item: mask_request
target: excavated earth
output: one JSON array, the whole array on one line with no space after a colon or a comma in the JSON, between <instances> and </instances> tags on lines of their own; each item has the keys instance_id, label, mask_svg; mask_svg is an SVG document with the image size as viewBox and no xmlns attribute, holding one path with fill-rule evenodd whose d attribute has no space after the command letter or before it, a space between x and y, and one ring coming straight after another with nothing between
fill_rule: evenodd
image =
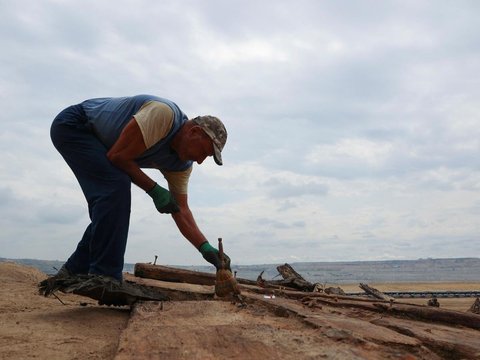
<instances>
[{"instance_id":1,"label":"excavated earth","mask_svg":"<svg viewBox=\"0 0 480 360\"><path fill-rule=\"evenodd\" d=\"M93 300L75 295L58 293L59 300L54 297L45 298L37 294L37 283L47 276L35 269L11 263L0 263L0 359L203 359L409 359L480 359L480 332L475 324L467 326L374 309L371 302L335 298L287 298L280 295L273 298L258 292L243 290L243 303L233 299L217 299L212 296L213 287L187 284L168 284L155 280L137 278L127 274L127 280L165 290L173 300L161 302L138 302L132 307L101 307Z\"/></svg>"}]
</instances>

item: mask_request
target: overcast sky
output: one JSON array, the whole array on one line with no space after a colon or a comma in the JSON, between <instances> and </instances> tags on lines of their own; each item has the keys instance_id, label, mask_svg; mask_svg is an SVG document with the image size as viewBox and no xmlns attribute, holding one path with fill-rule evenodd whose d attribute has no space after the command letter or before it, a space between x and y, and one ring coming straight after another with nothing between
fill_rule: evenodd
<instances>
[{"instance_id":1,"label":"overcast sky","mask_svg":"<svg viewBox=\"0 0 480 360\"><path fill-rule=\"evenodd\" d=\"M248 1L202 1L0 0L0 152L0 257L66 260L74 249L89 222L85 201L74 176L50 142L49 130L52 120L64 107L95 97L153 94L174 100L189 117L210 114L222 118L230 134L223 154L224 166L216 166L212 158L194 168L189 189L189 202L200 228L213 244L222 236L227 252L237 264L326 261L409 259L432 257L480 257L480 26L478 1ZM160 264L206 265L198 252L182 237L170 216L158 214L149 196L135 186L126 262L146 262L158 255ZM167 186L158 172L147 172L162 185Z\"/></svg>"}]
</instances>

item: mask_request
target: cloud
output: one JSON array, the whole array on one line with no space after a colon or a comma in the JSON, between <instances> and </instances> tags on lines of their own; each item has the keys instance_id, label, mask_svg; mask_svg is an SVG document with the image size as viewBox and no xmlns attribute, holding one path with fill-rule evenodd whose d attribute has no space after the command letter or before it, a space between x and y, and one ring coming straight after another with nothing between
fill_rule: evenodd
<instances>
[{"instance_id":1,"label":"cloud","mask_svg":"<svg viewBox=\"0 0 480 360\"><path fill-rule=\"evenodd\" d=\"M323 196L327 194L329 188L323 184L315 183L316 182L299 183L295 184L289 183L283 179L273 178L266 183L266 187L270 189L268 192L272 197L277 198L287 198L296 197L304 195L313 196L319 195Z\"/></svg>"},{"instance_id":2,"label":"cloud","mask_svg":"<svg viewBox=\"0 0 480 360\"><path fill-rule=\"evenodd\" d=\"M480 256L477 245L480 178L478 155L480 148L479 87L475 75L479 72L478 5L472 2L337 2L263 2L167 1L157 4L146 0L109 2L52 0L40 3L28 0L0 4L0 46L8 50L0 54L0 103L2 110L0 177L0 256L65 259L72 252L89 221L85 201L74 175L49 141L51 119L66 106L94 97L150 93L172 99L191 117L202 113L220 116L229 132L222 168L209 160L194 169L188 199L200 228L213 243L222 235L235 262L246 264L289 261L348 260L460 256ZM164 263L203 264L198 252L184 240L169 217L159 215L144 192L134 187L130 235L126 261L151 260L156 253ZM159 172L146 172L162 184Z\"/></svg>"},{"instance_id":3,"label":"cloud","mask_svg":"<svg viewBox=\"0 0 480 360\"><path fill-rule=\"evenodd\" d=\"M0 187L0 203L2 207L7 206L9 206L13 204L15 199L14 195L12 193L11 189L7 187Z\"/></svg>"},{"instance_id":4,"label":"cloud","mask_svg":"<svg viewBox=\"0 0 480 360\"><path fill-rule=\"evenodd\" d=\"M355 163L362 167L365 166L373 168L384 166L388 158L393 146L391 143L383 142L375 142L365 139L359 138L347 139L342 139L335 144L315 145L311 151L306 156L306 160L316 166L335 165L335 163L345 164L347 166Z\"/></svg>"},{"instance_id":5,"label":"cloud","mask_svg":"<svg viewBox=\"0 0 480 360\"><path fill-rule=\"evenodd\" d=\"M291 223L287 223L274 220L275 219L263 218L254 218L253 221L264 228L267 227L271 227L277 229L286 229L294 227L305 227L305 222L303 221L295 221Z\"/></svg>"},{"instance_id":6,"label":"cloud","mask_svg":"<svg viewBox=\"0 0 480 360\"><path fill-rule=\"evenodd\" d=\"M48 224L77 224L79 218L81 219L84 215L84 211L85 209L80 206L69 206L61 205L53 204L55 205L46 206L43 208L39 208L37 215L38 221Z\"/></svg>"}]
</instances>

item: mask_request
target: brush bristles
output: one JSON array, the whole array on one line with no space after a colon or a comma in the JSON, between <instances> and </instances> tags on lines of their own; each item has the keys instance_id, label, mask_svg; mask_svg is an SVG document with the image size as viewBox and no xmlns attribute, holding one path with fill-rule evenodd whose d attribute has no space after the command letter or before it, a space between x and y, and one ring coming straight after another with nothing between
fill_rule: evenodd
<instances>
[{"instance_id":1,"label":"brush bristles","mask_svg":"<svg viewBox=\"0 0 480 360\"><path fill-rule=\"evenodd\" d=\"M215 292L217 296L222 297L226 296L230 294L240 294L240 290L239 290L237 282L232 273L228 270L221 269L217 271L215 285Z\"/></svg>"}]
</instances>

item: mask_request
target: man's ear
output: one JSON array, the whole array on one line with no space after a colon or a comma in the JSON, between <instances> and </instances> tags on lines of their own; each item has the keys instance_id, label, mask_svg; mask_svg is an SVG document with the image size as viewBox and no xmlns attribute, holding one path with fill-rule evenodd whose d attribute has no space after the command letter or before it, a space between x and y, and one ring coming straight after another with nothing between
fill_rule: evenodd
<instances>
[{"instance_id":1,"label":"man's ear","mask_svg":"<svg viewBox=\"0 0 480 360\"><path fill-rule=\"evenodd\" d=\"M204 132L202 128L198 125L195 125L190 128L190 130L191 134L197 136L202 136L203 132Z\"/></svg>"}]
</instances>

